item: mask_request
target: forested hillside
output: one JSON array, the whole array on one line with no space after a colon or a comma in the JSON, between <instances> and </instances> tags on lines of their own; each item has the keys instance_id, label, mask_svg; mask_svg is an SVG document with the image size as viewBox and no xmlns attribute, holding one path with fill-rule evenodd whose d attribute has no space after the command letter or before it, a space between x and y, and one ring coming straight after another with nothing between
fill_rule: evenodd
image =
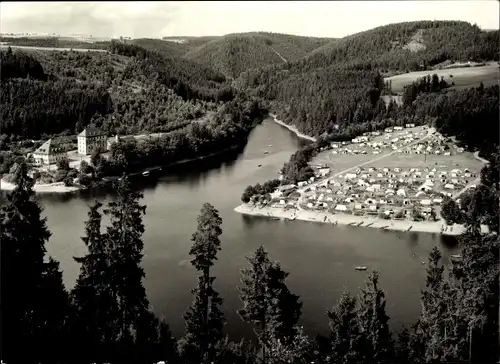
<instances>
[{"instance_id":1,"label":"forested hillside","mask_svg":"<svg viewBox=\"0 0 500 364\"><path fill-rule=\"evenodd\" d=\"M457 61L476 61L499 60L499 31L490 32L482 31L475 25L459 21L420 21L391 24L348 36L332 42L317 49L303 63L309 68L322 67L334 63L343 62L348 63L350 67L361 69L378 69L386 71L408 71L425 70L432 66L448 60Z\"/></svg>"},{"instance_id":2,"label":"forested hillside","mask_svg":"<svg viewBox=\"0 0 500 364\"><path fill-rule=\"evenodd\" d=\"M245 72L239 79L237 84L257 96L270 100L280 119L290 124L296 125L299 130L306 134L316 136L327 133L351 123L355 124L363 120L371 120L385 108L384 102L379 97L384 86L382 76L376 71L360 71L334 66L318 68L305 73L299 64L290 64L282 67L268 67L264 69Z\"/></svg>"},{"instance_id":3,"label":"forested hillside","mask_svg":"<svg viewBox=\"0 0 500 364\"><path fill-rule=\"evenodd\" d=\"M112 45L113 54L101 52L76 52L12 51L1 51L2 82L0 89L0 97L2 104L2 114L1 127L2 133L10 138L37 138L62 133L77 133L91 122L105 129L109 134L169 131L184 127L194 120L218 109L216 102L232 100L234 94L222 75L197 64L173 57L167 58L134 45Z\"/></svg>"},{"instance_id":4,"label":"forested hillside","mask_svg":"<svg viewBox=\"0 0 500 364\"><path fill-rule=\"evenodd\" d=\"M128 40L127 39L126 43L136 45L148 50L157 52L167 57L181 57L194 47L194 46L187 43L171 42L159 39L143 38L136 39Z\"/></svg>"},{"instance_id":5,"label":"forested hillside","mask_svg":"<svg viewBox=\"0 0 500 364\"><path fill-rule=\"evenodd\" d=\"M244 71L249 69L262 67L273 64L280 64L297 60L304 57L312 51L330 41L330 39L298 36L260 32L254 33L230 34L211 41L186 53L185 57L206 65L231 77L236 77Z\"/></svg>"}]
</instances>

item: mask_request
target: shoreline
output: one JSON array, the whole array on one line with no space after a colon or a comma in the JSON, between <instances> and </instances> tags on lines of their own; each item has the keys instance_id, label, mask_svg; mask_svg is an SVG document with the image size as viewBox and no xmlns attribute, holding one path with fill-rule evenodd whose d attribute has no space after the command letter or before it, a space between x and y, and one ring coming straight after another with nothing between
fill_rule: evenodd
<instances>
[{"instance_id":1,"label":"shoreline","mask_svg":"<svg viewBox=\"0 0 500 364\"><path fill-rule=\"evenodd\" d=\"M277 218L283 220L287 219L291 221L296 220L338 225L360 227L366 228L367 227L393 231L408 232L420 232L456 236L462 234L465 230L464 225L455 224L452 226L446 226L445 222L441 220L435 222L427 221L393 220L387 220L376 217L357 216L339 213L335 214L323 211L313 211L292 209L286 210L279 207L264 207L260 208L249 204L241 204L233 210L244 215L257 216L261 216L271 218ZM484 226L483 225L482 230L487 231Z\"/></svg>"},{"instance_id":2,"label":"shoreline","mask_svg":"<svg viewBox=\"0 0 500 364\"><path fill-rule=\"evenodd\" d=\"M36 193L71 193L83 190L91 189L119 179L121 176L108 176L92 185L87 187L79 186L65 186L63 182L57 182L49 184L39 184L35 183L32 190ZM200 161L232 150L236 150L239 146L232 146L234 147L227 148L218 152L196 158L186 159L171 163L142 169L141 171L127 174L126 176L136 176L141 174L146 171L155 171L162 168L180 165L192 162ZM16 186L12 183L6 181L2 178L0 181L0 191L12 191Z\"/></svg>"},{"instance_id":3,"label":"shoreline","mask_svg":"<svg viewBox=\"0 0 500 364\"><path fill-rule=\"evenodd\" d=\"M49 184L39 184L35 183L32 190L36 193L68 193L77 191L82 189L81 187L73 186L65 186L63 182L57 182ZM0 183L0 191L12 191L16 186L14 183L8 182L1 178Z\"/></svg>"},{"instance_id":4,"label":"shoreline","mask_svg":"<svg viewBox=\"0 0 500 364\"><path fill-rule=\"evenodd\" d=\"M278 119L277 118L275 114L269 112L269 116L278 124L286 128L292 132L299 138L305 139L314 142L318 141L316 139L316 138L306 135L302 133L294 126L289 125Z\"/></svg>"}]
</instances>

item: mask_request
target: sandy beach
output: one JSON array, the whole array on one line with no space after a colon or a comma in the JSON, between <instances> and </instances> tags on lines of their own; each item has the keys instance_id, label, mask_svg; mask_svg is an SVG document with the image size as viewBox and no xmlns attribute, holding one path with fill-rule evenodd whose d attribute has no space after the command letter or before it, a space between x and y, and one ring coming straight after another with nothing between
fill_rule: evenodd
<instances>
[{"instance_id":1,"label":"sandy beach","mask_svg":"<svg viewBox=\"0 0 500 364\"><path fill-rule=\"evenodd\" d=\"M291 219L322 223L328 223L338 225L347 225L373 228L404 232L411 231L441 234L446 235L459 235L465 230L464 226L456 224L452 226L447 226L443 220L434 222L426 221L417 222L408 220L386 220L374 217L357 216L339 213L340 214L334 214L327 212L301 210L291 209L287 210L277 207L264 207L262 208L247 204L241 204L233 210L239 213L255 216L263 216L272 218ZM483 225L482 229L485 233L488 230Z\"/></svg>"},{"instance_id":2,"label":"sandy beach","mask_svg":"<svg viewBox=\"0 0 500 364\"><path fill-rule=\"evenodd\" d=\"M306 135L302 133L295 127L287 124L280 120L275 117L277 116L269 112L269 116L271 116L276 123L290 130L300 138L309 140L313 142L316 142L316 138Z\"/></svg>"}]
</instances>

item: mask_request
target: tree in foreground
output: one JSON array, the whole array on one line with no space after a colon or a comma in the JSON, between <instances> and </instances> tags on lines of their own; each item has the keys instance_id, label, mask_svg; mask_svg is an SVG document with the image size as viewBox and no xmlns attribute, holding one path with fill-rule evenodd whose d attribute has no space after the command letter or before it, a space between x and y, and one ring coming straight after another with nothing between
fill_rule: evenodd
<instances>
[{"instance_id":1,"label":"tree in foreground","mask_svg":"<svg viewBox=\"0 0 500 364\"><path fill-rule=\"evenodd\" d=\"M378 363L385 363L394 361L394 348L388 323L389 318L385 310L385 295L378 285L379 272L375 271L369 275L365 288L361 290L361 294L358 300L347 291L342 294L337 304L327 315L330 321L330 338L318 337L318 360L325 363L342 363L349 364L369 362ZM400 358L405 357L401 353Z\"/></svg>"},{"instance_id":2,"label":"tree in foreground","mask_svg":"<svg viewBox=\"0 0 500 364\"><path fill-rule=\"evenodd\" d=\"M145 275L141 266L143 246L142 235L144 231L143 217L146 208L138 202L143 195L132 190L130 183L126 177L116 185L117 195L115 201L109 203L105 213L109 218L110 223L106 228L106 233L100 235L100 215L98 211L100 204L92 205L86 228L87 237L83 238L89 249L89 255L81 259L82 267L79 289L75 308L77 312L89 311L94 321L88 324L90 329L100 335L92 342L98 345L95 349L98 353L100 343L104 341L104 352L109 353L109 360L117 361L142 362L152 360L161 360L174 356L170 331L164 322L160 321L152 314L142 281ZM89 292L100 292L98 297L88 298ZM101 305L107 305L105 313L109 316L103 316ZM86 317L82 315L77 321L82 321ZM98 267L104 271L98 271Z\"/></svg>"},{"instance_id":3,"label":"tree in foreground","mask_svg":"<svg viewBox=\"0 0 500 364\"><path fill-rule=\"evenodd\" d=\"M239 342L233 342L226 336L224 339L220 340L217 346L217 359L214 363L221 364L254 364L257 362L255 360L256 356L254 344L249 341L243 339Z\"/></svg>"},{"instance_id":4,"label":"tree in foreground","mask_svg":"<svg viewBox=\"0 0 500 364\"><path fill-rule=\"evenodd\" d=\"M139 200L143 197L141 193L132 191L129 180L125 178L117 185L117 196L115 201L109 203L105 213L109 218L110 224L107 228L106 236L108 249L111 281L111 291L115 300L117 301L120 314L118 329L119 340L127 341L133 337L136 321L140 316L148 312L149 304L142 281L145 275L141 266L143 246L142 236L144 229L142 218L145 213L145 206L139 204Z\"/></svg>"},{"instance_id":5,"label":"tree in foreground","mask_svg":"<svg viewBox=\"0 0 500 364\"><path fill-rule=\"evenodd\" d=\"M388 323L389 317L385 310L386 303L385 294L379 287L378 283L379 279L379 273L375 271L370 274L366 284L366 288L361 290L361 294L359 300L358 316L360 327L365 338L365 356L378 363L389 362L393 357L393 344Z\"/></svg>"},{"instance_id":6,"label":"tree in foreground","mask_svg":"<svg viewBox=\"0 0 500 364\"><path fill-rule=\"evenodd\" d=\"M53 351L64 335L62 330L66 319L68 305L66 292L63 286L58 264L54 259L45 260L45 245L51 235L46 225L46 219L42 217L42 209L36 200L33 188L34 181L28 177L26 163L20 163L14 172L14 182L17 186L7 196L7 201L0 210L1 269L1 290L2 304L1 317L3 346L2 359L7 362L29 362L33 360L61 358L66 350Z\"/></svg>"},{"instance_id":7,"label":"tree in foreground","mask_svg":"<svg viewBox=\"0 0 500 364\"><path fill-rule=\"evenodd\" d=\"M197 228L190 241L194 242L189 253L193 258L191 262L200 274L197 287L192 290L194 300L188 311L184 316L186 324L186 334L179 346L186 361L196 363L209 363L217 359L217 346L223 337L222 332L224 321L224 316L220 309L223 301L213 287L215 277L210 276L210 270L217 258L221 243L219 238L222 233L221 227L222 221L217 210L211 205L205 202L197 219L198 223Z\"/></svg>"},{"instance_id":8,"label":"tree in foreground","mask_svg":"<svg viewBox=\"0 0 500 364\"><path fill-rule=\"evenodd\" d=\"M81 264L80 273L71 295L75 315L72 323L76 341L86 349L82 354L90 360L109 359L112 354L106 350L116 343L118 338L117 328L119 315L118 306L112 291L112 275L109 252L110 252L109 241L101 232L102 215L99 210L103 205L97 201L89 208L88 219L85 225L85 235L82 239L88 250L87 254L83 257L74 257L75 261Z\"/></svg>"},{"instance_id":9,"label":"tree in foreground","mask_svg":"<svg viewBox=\"0 0 500 364\"><path fill-rule=\"evenodd\" d=\"M359 324L357 316L357 311L356 298L352 296L349 292L344 292L341 296L338 303L332 310L326 313L330 321L330 347L325 348L325 352L321 354L325 363L343 363L347 364L364 362L365 358L362 351L363 345L362 330Z\"/></svg>"},{"instance_id":10,"label":"tree in foreground","mask_svg":"<svg viewBox=\"0 0 500 364\"><path fill-rule=\"evenodd\" d=\"M448 320L454 323L453 330L458 333L451 336L449 326L446 332L446 340L450 342L450 336L455 337L454 349L446 351L453 354L452 360L461 359L482 362L488 362L497 361L499 356L498 333L499 321L498 317L500 297L499 286L500 269L499 214L499 180L500 168L498 148L496 152L489 156L490 162L481 169L481 184L463 196L460 206L460 211L467 231L459 237L462 259L458 262L454 262L451 278L444 287L445 293L444 298L438 302L442 305L447 304L451 313ZM487 226L488 232L482 230L481 225Z\"/></svg>"},{"instance_id":11,"label":"tree in foreground","mask_svg":"<svg viewBox=\"0 0 500 364\"><path fill-rule=\"evenodd\" d=\"M256 333L261 345L262 355L262 361L267 363L266 351L272 346L279 341L279 345L291 346L296 337L297 331L296 326L301 313L301 303L298 296L292 294L288 289L285 282L288 274L281 269L279 263L270 261L266 250L261 245L252 257L248 258L251 267L242 270L242 283L239 288L244 307L237 312L245 322L256 324Z\"/></svg>"},{"instance_id":12,"label":"tree in foreground","mask_svg":"<svg viewBox=\"0 0 500 364\"><path fill-rule=\"evenodd\" d=\"M292 339L288 342L284 342L280 339L275 337L271 337L268 342L267 363L274 364L291 363L295 364L304 363L311 363L314 358L313 347L308 337L304 333L302 327L294 327L294 334Z\"/></svg>"}]
</instances>

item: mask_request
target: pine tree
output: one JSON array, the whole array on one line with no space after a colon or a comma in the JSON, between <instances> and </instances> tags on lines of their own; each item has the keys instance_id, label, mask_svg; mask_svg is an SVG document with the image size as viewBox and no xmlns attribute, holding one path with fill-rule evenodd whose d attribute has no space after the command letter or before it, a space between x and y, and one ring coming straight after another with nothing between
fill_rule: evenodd
<instances>
[{"instance_id":1,"label":"pine tree","mask_svg":"<svg viewBox=\"0 0 500 364\"><path fill-rule=\"evenodd\" d=\"M162 318L158 324L158 341L157 350L155 351L156 355L155 359L169 363L174 363L178 362L177 341L173 336L169 326Z\"/></svg>"},{"instance_id":2,"label":"pine tree","mask_svg":"<svg viewBox=\"0 0 500 364\"><path fill-rule=\"evenodd\" d=\"M291 344L295 339L296 335L300 330L296 326L300 317L302 304L299 300L299 296L292 294L286 285L285 281L290 273L283 271L278 262L271 262L268 268L267 277L267 291L269 295L275 303L272 307L273 317L272 315L273 333L274 337L286 345Z\"/></svg>"},{"instance_id":3,"label":"pine tree","mask_svg":"<svg viewBox=\"0 0 500 364\"><path fill-rule=\"evenodd\" d=\"M427 271L426 289L422 293L422 310L420 318L414 332L415 337L412 338L412 344L413 358L418 357L419 361L427 362L432 361L458 362L467 360L468 349L467 344L467 328L469 324L467 318L468 314L463 304L464 298L464 292L452 270L447 281L443 277L444 267L440 264L441 254L435 246L429 256L429 264Z\"/></svg>"},{"instance_id":4,"label":"pine tree","mask_svg":"<svg viewBox=\"0 0 500 364\"><path fill-rule=\"evenodd\" d=\"M45 245L51 234L46 225L46 219L41 217L42 209L36 200L33 188L34 181L27 176L27 164L21 163L14 172L14 180L16 187L7 196L7 201L0 210L1 227L0 231L1 253L1 294L2 300L1 319L3 346L2 360L9 362L28 362L59 355L51 352L51 340L60 336L67 312L67 302L57 263L52 259L45 263ZM49 293L54 295L55 310L49 305L44 295Z\"/></svg>"},{"instance_id":5,"label":"pine tree","mask_svg":"<svg viewBox=\"0 0 500 364\"><path fill-rule=\"evenodd\" d=\"M439 346L441 339L443 324L445 310L443 306L443 288L444 282L443 277L444 267L440 264L441 254L435 246L429 256L429 263L427 268L426 289L422 293L422 311L419 323L420 332L423 336L423 340L426 344L425 351L425 360L435 360L440 357Z\"/></svg>"},{"instance_id":6,"label":"pine tree","mask_svg":"<svg viewBox=\"0 0 500 364\"><path fill-rule=\"evenodd\" d=\"M285 282L288 274L281 269L279 263L270 261L266 251L261 245L252 257L248 258L251 267L242 270L242 284L239 288L241 298L244 304L244 308L239 310L239 314L244 321L255 324L257 328L256 333L261 343L263 362L266 362L266 348L273 341L279 340L283 345L290 345L295 338L296 326L301 313L301 303L298 296L292 294L288 289Z\"/></svg>"},{"instance_id":7,"label":"pine tree","mask_svg":"<svg viewBox=\"0 0 500 364\"><path fill-rule=\"evenodd\" d=\"M271 364L294 363L310 363L314 356L311 343L308 338L303 332L303 327L294 327L295 332L291 341L287 343L276 337L271 337L268 344L267 359L267 363Z\"/></svg>"},{"instance_id":8,"label":"pine tree","mask_svg":"<svg viewBox=\"0 0 500 364\"><path fill-rule=\"evenodd\" d=\"M82 239L89 252L83 257L74 257L75 261L81 264L80 273L75 286L71 293L74 312L73 331L78 335L76 339L87 350L81 354L86 355L89 360L107 359L111 353L107 353L106 349L117 341L118 329L118 307L112 293L112 273L110 269L110 252L109 241L101 232L101 226L102 216L99 210L103 205L96 201L89 209L88 220L85 224L85 235Z\"/></svg>"},{"instance_id":9,"label":"pine tree","mask_svg":"<svg viewBox=\"0 0 500 364\"><path fill-rule=\"evenodd\" d=\"M41 299L39 303L43 310L44 324L41 331L40 343L44 343L44 358L50 362L57 360L69 360L74 353L70 350L71 340L68 324L71 314L69 300L69 295L64 286L62 272L59 268L59 263L50 256L47 263L46 261L43 277L41 291Z\"/></svg>"},{"instance_id":10,"label":"pine tree","mask_svg":"<svg viewBox=\"0 0 500 364\"><path fill-rule=\"evenodd\" d=\"M173 337L168 324L163 320L159 319L151 312L147 312L139 317L136 328L135 348L134 357L128 358L128 362L132 360L138 363L164 361L168 363L176 363L178 359L176 348L176 341Z\"/></svg>"},{"instance_id":11,"label":"pine tree","mask_svg":"<svg viewBox=\"0 0 500 364\"><path fill-rule=\"evenodd\" d=\"M487 362L496 361L499 355L498 338L499 288L500 264L499 253L500 245L499 236L494 233L490 234L482 234L472 230L467 232L460 237L460 244L462 248L462 265L464 273L461 280L461 294L460 301L463 306L463 314L468 325L467 339L471 351L469 355L473 361Z\"/></svg>"},{"instance_id":12,"label":"pine tree","mask_svg":"<svg viewBox=\"0 0 500 364\"><path fill-rule=\"evenodd\" d=\"M210 270L217 258L217 253L221 248L221 243L219 237L222 233L221 227L222 221L218 212L212 205L205 203L202 208L197 220L198 222L197 229L190 240L194 243L189 253L193 257L192 264L200 274L197 287L191 291L195 299L184 317L186 324L186 334L182 342L181 347L185 359L189 361L206 363L215 360L217 353L217 346L222 337L222 332L224 317L220 309L222 300L214 289L213 284L215 278L210 276Z\"/></svg>"},{"instance_id":13,"label":"pine tree","mask_svg":"<svg viewBox=\"0 0 500 364\"><path fill-rule=\"evenodd\" d=\"M144 225L142 220L146 207L140 204L139 200L143 197L142 193L132 191L128 178L124 178L116 185L117 193L116 200L108 204L108 208L104 211L110 220L110 224L107 228L106 239L108 239L110 272L111 277L111 290L113 298L117 301L119 314L118 337L124 348L134 341L138 320L144 315L148 315L149 303L142 281L145 275L141 266L143 246L142 235L144 231Z\"/></svg>"},{"instance_id":14,"label":"pine tree","mask_svg":"<svg viewBox=\"0 0 500 364\"><path fill-rule=\"evenodd\" d=\"M243 339L239 342L233 342L227 336L219 342L217 348L217 359L214 363L221 364L255 364L255 349L254 345L250 342Z\"/></svg>"},{"instance_id":15,"label":"pine tree","mask_svg":"<svg viewBox=\"0 0 500 364\"><path fill-rule=\"evenodd\" d=\"M364 356L362 351L363 347L363 338L361 328L359 324L357 314L356 299L348 292L344 292L341 296L337 305L331 311L326 312L330 322L330 334L331 348L327 351L326 363L344 363L342 364L359 363L370 360Z\"/></svg>"},{"instance_id":16,"label":"pine tree","mask_svg":"<svg viewBox=\"0 0 500 364\"><path fill-rule=\"evenodd\" d=\"M392 359L393 355L393 344L388 323L390 317L386 314L385 307L386 304L384 292L378 286L379 273L375 271L370 275L366 284L366 288L361 290L361 295L358 300L359 304L358 315L360 327L366 339L365 356L375 363L379 363L386 362Z\"/></svg>"},{"instance_id":17,"label":"pine tree","mask_svg":"<svg viewBox=\"0 0 500 364\"><path fill-rule=\"evenodd\" d=\"M247 258L250 264L250 268L242 269L242 284L239 288L240 292L240 296L244 304L244 308L237 311L245 322L254 323L257 327L256 333L261 343L263 362L265 362L265 346L267 329L267 324L269 320L268 315L269 305L267 293L266 276L267 270L270 263L266 252L263 246L260 246L252 257Z\"/></svg>"}]
</instances>

